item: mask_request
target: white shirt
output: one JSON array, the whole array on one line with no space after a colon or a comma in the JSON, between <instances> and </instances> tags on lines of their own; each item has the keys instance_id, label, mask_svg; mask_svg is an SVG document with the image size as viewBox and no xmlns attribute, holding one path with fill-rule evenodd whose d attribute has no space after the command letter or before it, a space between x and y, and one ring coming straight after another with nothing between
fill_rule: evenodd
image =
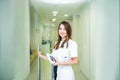
<instances>
[{"instance_id":1,"label":"white shirt","mask_svg":"<svg viewBox=\"0 0 120 80\"><path fill-rule=\"evenodd\" d=\"M67 43L65 43L63 48L58 48L57 50L53 49L52 55L59 61L61 62L68 61L73 57L77 57L78 53L77 47L77 43L74 41L70 39L68 42L68 46L66 49ZM61 66L62 65L58 66L57 75L57 80L75 80L74 77L74 73L72 69L72 66L70 65L63 65ZM68 74L68 76L67 77L64 75ZM60 46L62 43L63 42L60 42Z\"/></svg>"}]
</instances>

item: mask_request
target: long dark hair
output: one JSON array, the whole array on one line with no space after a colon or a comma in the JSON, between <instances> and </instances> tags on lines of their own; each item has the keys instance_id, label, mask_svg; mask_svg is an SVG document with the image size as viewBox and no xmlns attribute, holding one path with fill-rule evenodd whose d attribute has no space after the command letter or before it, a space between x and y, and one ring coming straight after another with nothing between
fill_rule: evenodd
<instances>
[{"instance_id":1,"label":"long dark hair","mask_svg":"<svg viewBox=\"0 0 120 80\"><path fill-rule=\"evenodd\" d=\"M63 24L67 33L67 36L63 43L62 43L60 47L64 48L62 47L64 47L64 43L67 42L67 44L66 49L68 46L68 40L71 39L72 32L71 25L70 26L69 22L65 21L64 21L60 22L60 24L58 26L58 38L57 42L54 47L56 49L60 48L59 47L59 43L60 45L61 38L59 34L59 29L61 24Z\"/></svg>"}]
</instances>

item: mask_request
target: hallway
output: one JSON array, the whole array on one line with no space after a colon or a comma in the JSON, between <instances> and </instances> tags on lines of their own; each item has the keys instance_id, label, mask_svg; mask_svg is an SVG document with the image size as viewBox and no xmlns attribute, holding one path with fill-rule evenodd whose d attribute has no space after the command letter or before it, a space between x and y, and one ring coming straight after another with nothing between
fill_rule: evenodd
<instances>
[{"instance_id":1,"label":"hallway","mask_svg":"<svg viewBox=\"0 0 120 80\"><path fill-rule=\"evenodd\" d=\"M64 20L69 21L72 26L72 39L77 42L78 46L78 63L72 66L75 73L75 79L78 80L120 80L120 69L119 71L120 65L119 66L120 56L120 27L119 23L120 15L120 0L7 0L0 0L0 13L1 11L0 18L0 80L53 80L53 66L48 62L41 59L36 55L38 50L39 50L44 54L53 52L51 51L57 39L57 28L59 23Z\"/></svg>"}]
</instances>

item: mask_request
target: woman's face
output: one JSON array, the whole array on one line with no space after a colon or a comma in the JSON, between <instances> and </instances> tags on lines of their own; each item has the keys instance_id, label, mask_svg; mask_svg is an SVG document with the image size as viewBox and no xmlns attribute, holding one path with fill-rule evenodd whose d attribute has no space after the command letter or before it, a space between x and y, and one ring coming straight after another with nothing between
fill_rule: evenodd
<instances>
[{"instance_id":1,"label":"woman's face","mask_svg":"<svg viewBox=\"0 0 120 80\"><path fill-rule=\"evenodd\" d=\"M59 34L62 39L65 39L67 35L67 33L63 24L61 24L59 28Z\"/></svg>"}]
</instances>

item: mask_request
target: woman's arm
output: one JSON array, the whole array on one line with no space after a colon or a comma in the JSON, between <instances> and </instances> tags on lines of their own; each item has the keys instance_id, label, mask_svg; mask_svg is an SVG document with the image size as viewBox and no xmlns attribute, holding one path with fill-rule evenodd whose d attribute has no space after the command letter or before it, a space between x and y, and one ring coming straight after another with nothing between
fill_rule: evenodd
<instances>
[{"instance_id":1,"label":"woman's arm","mask_svg":"<svg viewBox=\"0 0 120 80\"><path fill-rule=\"evenodd\" d=\"M39 57L45 60L48 60L47 56L41 54L40 50L38 53L38 55Z\"/></svg>"},{"instance_id":2,"label":"woman's arm","mask_svg":"<svg viewBox=\"0 0 120 80\"><path fill-rule=\"evenodd\" d=\"M54 62L54 65L67 65L76 64L77 62L77 57L74 57L72 58L68 61L62 62L58 62L58 60L55 64Z\"/></svg>"}]
</instances>

